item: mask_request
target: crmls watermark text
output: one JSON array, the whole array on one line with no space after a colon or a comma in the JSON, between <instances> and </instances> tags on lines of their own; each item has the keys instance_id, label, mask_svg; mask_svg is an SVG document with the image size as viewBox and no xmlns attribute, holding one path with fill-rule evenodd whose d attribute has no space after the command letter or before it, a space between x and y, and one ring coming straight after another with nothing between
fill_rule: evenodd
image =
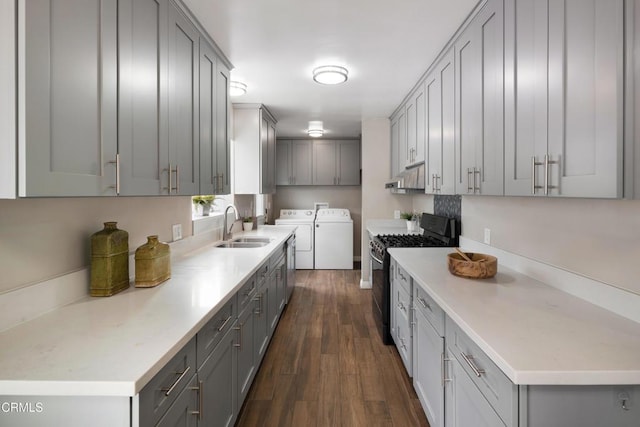
<instances>
[{"instance_id":1,"label":"crmls watermark text","mask_svg":"<svg viewBox=\"0 0 640 427\"><path fill-rule=\"evenodd\" d=\"M0 413L40 413L44 411L44 406L42 402L2 402L0 405Z\"/></svg>"}]
</instances>

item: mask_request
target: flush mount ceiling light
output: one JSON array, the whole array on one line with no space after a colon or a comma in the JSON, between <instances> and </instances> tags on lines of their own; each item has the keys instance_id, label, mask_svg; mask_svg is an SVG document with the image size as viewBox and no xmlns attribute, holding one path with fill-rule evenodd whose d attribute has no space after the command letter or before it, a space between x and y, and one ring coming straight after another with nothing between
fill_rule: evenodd
<instances>
[{"instance_id":1,"label":"flush mount ceiling light","mask_svg":"<svg viewBox=\"0 0 640 427\"><path fill-rule=\"evenodd\" d=\"M231 81L230 84L230 96L241 96L245 94L247 90L247 85L238 81Z\"/></svg>"},{"instance_id":2,"label":"flush mount ceiling light","mask_svg":"<svg viewBox=\"0 0 640 427\"><path fill-rule=\"evenodd\" d=\"M308 130L307 132L310 137L315 137L315 138L323 136L324 132L323 127L323 122L321 121L310 121L309 124Z\"/></svg>"},{"instance_id":3,"label":"flush mount ceiling light","mask_svg":"<svg viewBox=\"0 0 640 427\"><path fill-rule=\"evenodd\" d=\"M342 83L347 81L348 75L348 70L344 67L332 65L316 67L313 71L313 78L317 83L329 85L333 85Z\"/></svg>"}]
</instances>

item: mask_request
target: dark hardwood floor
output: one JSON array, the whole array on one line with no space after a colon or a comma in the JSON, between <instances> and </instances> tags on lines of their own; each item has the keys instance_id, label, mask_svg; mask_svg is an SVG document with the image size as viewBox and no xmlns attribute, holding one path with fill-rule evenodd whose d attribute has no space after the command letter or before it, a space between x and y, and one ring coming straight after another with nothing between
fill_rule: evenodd
<instances>
[{"instance_id":1,"label":"dark hardwood floor","mask_svg":"<svg viewBox=\"0 0 640 427\"><path fill-rule=\"evenodd\" d=\"M374 324L371 312L371 291L359 289L360 272L355 270L298 270L292 299L283 314L266 355L239 416L236 426L429 426L395 346L383 345Z\"/></svg>"}]
</instances>

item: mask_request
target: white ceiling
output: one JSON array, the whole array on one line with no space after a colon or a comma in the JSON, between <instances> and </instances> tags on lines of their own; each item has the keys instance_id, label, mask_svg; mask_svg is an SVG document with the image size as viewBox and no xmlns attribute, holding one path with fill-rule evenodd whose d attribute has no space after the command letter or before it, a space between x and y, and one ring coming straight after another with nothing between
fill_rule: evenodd
<instances>
[{"instance_id":1,"label":"white ceiling","mask_svg":"<svg viewBox=\"0 0 640 427\"><path fill-rule=\"evenodd\" d=\"M361 119L388 117L412 88L475 5L476 0L184 0L233 64L232 79L244 82L249 87L246 95L232 98L232 102L264 103L276 117L278 137L305 137L309 120L323 120L326 137L356 137L361 134ZM312 68L326 64L346 66L349 70L349 81L336 86L319 85L312 80Z\"/></svg>"}]
</instances>

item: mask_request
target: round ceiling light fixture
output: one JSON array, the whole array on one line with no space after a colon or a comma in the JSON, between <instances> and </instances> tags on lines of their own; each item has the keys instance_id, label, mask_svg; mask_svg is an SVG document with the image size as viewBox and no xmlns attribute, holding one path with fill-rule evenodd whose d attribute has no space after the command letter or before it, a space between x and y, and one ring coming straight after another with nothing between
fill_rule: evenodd
<instances>
[{"instance_id":1,"label":"round ceiling light fixture","mask_svg":"<svg viewBox=\"0 0 640 427\"><path fill-rule=\"evenodd\" d=\"M237 81L231 81L230 84L230 96L241 96L245 94L247 90L247 85L241 82Z\"/></svg>"},{"instance_id":2,"label":"round ceiling light fixture","mask_svg":"<svg viewBox=\"0 0 640 427\"><path fill-rule=\"evenodd\" d=\"M343 83L347 81L348 77L348 70L344 67L333 65L327 65L318 67L313 70L313 78L315 82L322 84L329 85L333 85Z\"/></svg>"},{"instance_id":3,"label":"round ceiling light fixture","mask_svg":"<svg viewBox=\"0 0 640 427\"><path fill-rule=\"evenodd\" d=\"M324 132L323 127L323 122L321 121L310 121L309 123L308 130L307 132L310 137L314 137L315 138L323 136Z\"/></svg>"}]
</instances>

